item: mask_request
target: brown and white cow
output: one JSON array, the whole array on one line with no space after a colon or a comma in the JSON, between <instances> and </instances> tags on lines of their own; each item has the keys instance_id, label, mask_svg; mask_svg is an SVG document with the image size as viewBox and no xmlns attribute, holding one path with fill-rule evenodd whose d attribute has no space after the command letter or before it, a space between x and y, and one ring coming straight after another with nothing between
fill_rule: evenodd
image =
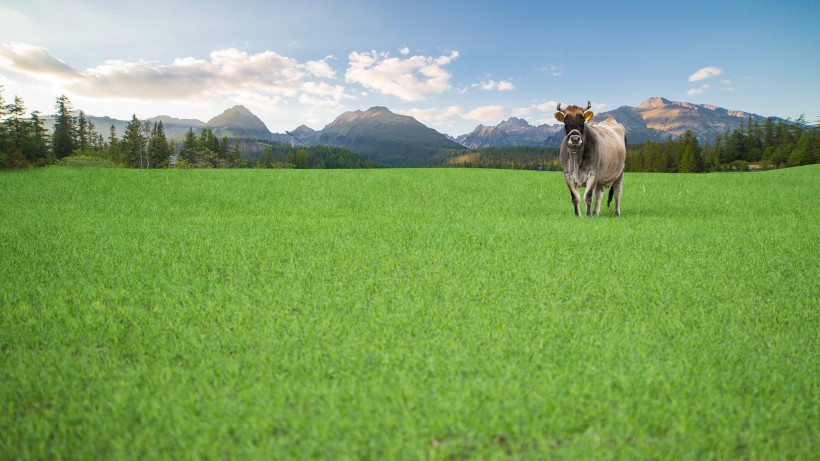
<instances>
[{"instance_id":1,"label":"brown and white cow","mask_svg":"<svg viewBox=\"0 0 820 461\"><path fill-rule=\"evenodd\" d=\"M597 124L588 124L594 114L590 109L591 105L589 101L585 109L572 105L562 111L560 102L554 117L565 125L565 136L561 144L559 160L565 176L565 181L569 188L576 215L581 216L579 187L585 187L584 199L587 216L599 216L601 201L604 188L610 187L607 208L615 196L614 216L620 216L620 203L623 175L625 166L626 136L625 128L612 118ZM595 196L594 212L591 207L593 195Z\"/></svg>"}]
</instances>

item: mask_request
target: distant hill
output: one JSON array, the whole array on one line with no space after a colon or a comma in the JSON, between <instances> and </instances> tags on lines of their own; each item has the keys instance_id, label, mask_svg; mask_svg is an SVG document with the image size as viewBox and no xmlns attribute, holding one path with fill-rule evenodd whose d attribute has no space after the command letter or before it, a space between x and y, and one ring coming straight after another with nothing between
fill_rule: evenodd
<instances>
[{"instance_id":1,"label":"distant hill","mask_svg":"<svg viewBox=\"0 0 820 461\"><path fill-rule=\"evenodd\" d=\"M156 123L161 121L167 137L171 139L179 140L183 139L188 130L192 128L198 133L205 125L205 123L197 119L180 119L165 115L161 115L159 116L147 119L151 124ZM118 133L121 137L124 131L124 126L122 131L118 130Z\"/></svg>"},{"instance_id":2,"label":"distant hill","mask_svg":"<svg viewBox=\"0 0 820 461\"><path fill-rule=\"evenodd\" d=\"M612 117L625 126L629 143L641 143L649 140L660 142L683 135L689 129L701 143L713 142L716 137L727 130L736 130L749 116L762 123L767 117L740 111L721 108L711 105L672 101L659 97L648 98L637 107L623 106L613 110L596 114L594 120L600 122ZM473 132L456 137L456 141L468 148L520 146L535 146L558 147L563 139L562 125L548 125L532 126L525 121L513 117L493 127L479 125Z\"/></svg>"},{"instance_id":3,"label":"distant hill","mask_svg":"<svg viewBox=\"0 0 820 461\"><path fill-rule=\"evenodd\" d=\"M242 105L236 105L208 121L204 126L212 130L217 137L222 137L227 136L231 138L272 139L272 134L263 121Z\"/></svg>"},{"instance_id":4,"label":"distant hill","mask_svg":"<svg viewBox=\"0 0 820 461\"><path fill-rule=\"evenodd\" d=\"M365 111L350 111L342 114L320 131L297 138L300 143L311 144L318 144L335 147L344 147L369 159L390 166L421 166L441 163L444 158L444 151L452 149L464 149L461 145L453 141L443 134L426 126L409 116L398 115L383 107L373 107Z\"/></svg>"},{"instance_id":5,"label":"distant hill","mask_svg":"<svg viewBox=\"0 0 820 461\"><path fill-rule=\"evenodd\" d=\"M161 115L148 119L151 123L161 121L164 127L173 126L181 126L199 128L205 126L205 122L197 119L180 119L165 115Z\"/></svg>"},{"instance_id":6,"label":"distant hill","mask_svg":"<svg viewBox=\"0 0 820 461\"><path fill-rule=\"evenodd\" d=\"M164 115L150 118L146 120L151 124L161 121L168 139L182 140L189 129L193 128L195 133L199 133L206 123L197 119L180 119ZM122 138L126 127L130 120L122 120L116 119L106 116L95 116L86 114L86 118L94 124L95 131L101 134L107 142L110 135L110 127L115 127L117 138ZM53 130L54 115L48 115L43 117L44 125L49 133ZM75 116L79 114L76 111Z\"/></svg>"}]
</instances>

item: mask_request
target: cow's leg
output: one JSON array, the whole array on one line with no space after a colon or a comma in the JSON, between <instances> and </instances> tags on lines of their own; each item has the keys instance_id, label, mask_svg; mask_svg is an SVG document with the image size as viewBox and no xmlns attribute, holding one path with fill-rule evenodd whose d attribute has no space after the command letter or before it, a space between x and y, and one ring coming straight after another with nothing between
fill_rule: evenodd
<instances>
[{"instance_id":1,"label":"cow's leg","mask_svg":"<svg viewBox=\"0 0 820 461\"><path fill-rule=\"evenodd\" d=\"M620 214L620 205L622 189L623 171L620 176L616 180L611 187L612 187L613 193L615 200L615 205L614 216L619 218Z\"/></svg>"},{"instance_id":2,"label":"cow's leg","mask_svg":"<svg viewBox=\"0 0 820 461\"><path fill-rule=\"evenodd\" d=\"M576 216L580 216L580 194L576 185L574 181L565 175L565 180L568 187L570 191L572 203L573 203L575 214Z\"/></svg>"},{"instance_id":3,"label":"cow's leg","mask_svg":"<svg viewBox=\"0 0 820 461\"><path fill-rule=\"evenodd\" d=\"M601 203L604 189L604 185L598 185L595 190L595 203L594 207L593 216L599 216L600 214Z\"/></svg>"},{"instance_id":4,"label":"cow's leg","mask_svg":"<svg viewBox=\"0 0 820 461\"><path fill-rule=\"evenodd\" d=\"M592 207L591 207L593 196L596 192L597 183L595 175L590 175L587 181L585 188L584 201L586 205L586 216L592 216Z\"/></svg>"}]
</instances>

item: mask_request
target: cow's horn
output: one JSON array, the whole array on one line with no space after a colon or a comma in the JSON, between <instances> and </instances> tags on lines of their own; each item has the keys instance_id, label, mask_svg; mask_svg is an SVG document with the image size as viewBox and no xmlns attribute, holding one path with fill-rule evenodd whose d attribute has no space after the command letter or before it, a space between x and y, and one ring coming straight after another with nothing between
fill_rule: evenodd
<instances>
[{"instance_id":1,"label":"cow's horn","mask_svg":"<svg viewBox=\"0 0 820 461\"><path fill-rule=\"evenodd\" d=\"M589 100L587 106L584 110L585 111L589 110L591 107L591 103Z\"/></svg>"},{"instance_id":2,"label":"cow's horn","mask_svg":"<svg viewBox=\"0 0 820 461\"><path fill-rule=\"evenodd\" d=\"M557 111L563 113L565 112L561 110L561 103L559 102L557 106Z\"/></svg>"}]
</instances>

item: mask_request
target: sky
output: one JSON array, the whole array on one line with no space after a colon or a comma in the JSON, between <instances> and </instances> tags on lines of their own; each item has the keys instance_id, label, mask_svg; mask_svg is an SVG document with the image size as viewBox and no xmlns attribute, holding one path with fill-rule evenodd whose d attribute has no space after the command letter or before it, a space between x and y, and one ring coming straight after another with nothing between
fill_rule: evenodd
<instances>
[{"instance_id":1,"label":"sky","mask_svg":"<svg viewBox=\"0 0 820 461\"><path fill-rule=\"evenodd\" d=\"M262 119L271 131L280 133L303 124L320 130L343 112L383 106L453 136L471 132L478 124L495 125L515 115L535 125L552 122L556 103L582 105L589 99L597 112L638 105L651 97L711 105L763 115L820 120L820 4L817 0L605 1L472 1L420 0L270 1L144 0L138 1L0 0L0 85L7 104L20 96L28 112L54 113L55 99L63 94L89 115L127 119L166 115L207 120L240 103Z\"/></svg>"}]
</instances>

